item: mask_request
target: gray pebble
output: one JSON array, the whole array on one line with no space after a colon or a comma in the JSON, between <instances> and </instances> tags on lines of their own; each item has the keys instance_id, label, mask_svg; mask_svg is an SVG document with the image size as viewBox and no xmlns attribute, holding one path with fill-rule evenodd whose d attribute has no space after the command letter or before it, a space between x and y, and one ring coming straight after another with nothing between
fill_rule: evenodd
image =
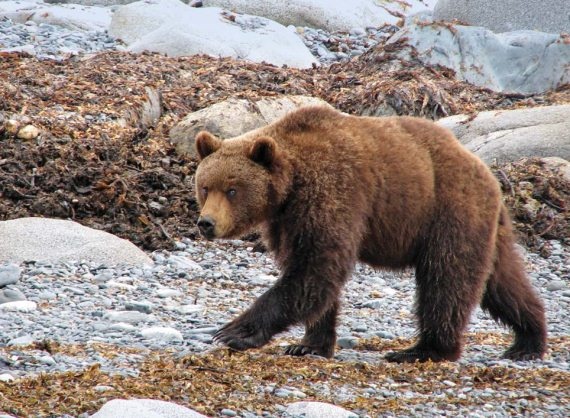
<instances>
[{"instance_id":1,"label":"gray pebble","mask_svg":"<svg viewBox=\"0 0 570 418\"><path fill-rule=\"evenodd\" d=\"M0 289L0 304L11 302L19 301L23 301L26 300L26 296L18 289L14 288L3 288L5 289Z\"/></svg>"},{"instance_id":2,"label":"gray pebble","mask_svg":"<svg viewBox=\"0 0 570 418\"><path fill-rule=\"evenodd\" d=\"M562 290L567 288L567 285L565 281L561 280L554 280L547 284L546 288L548 289L546 290L553 292Z\"/></svg>"},{"instance_id":3,"label":"gray pebble","mask_svg":"<svg viewBox=\"0 0 570 418\"><path fill-rule=\"evenodd\" d=\"M355 347L358 343L358 338L350 336L346 336L348 337L342 337L337 339L337 344L340 348L347 349L351 349Z\"/></svg>"},{"instance_id":4,"label":"gray pebble","mask_svg":"<svg viewBox=\"0 0 570 418\"><path fill-rule=\"evenodd\" d=\"M15 264L5 264L0 266L0 288L4 287L8 285L17 283L19 279L21 274L21 270L19 266Z\"/></svg>"}]
</instances>

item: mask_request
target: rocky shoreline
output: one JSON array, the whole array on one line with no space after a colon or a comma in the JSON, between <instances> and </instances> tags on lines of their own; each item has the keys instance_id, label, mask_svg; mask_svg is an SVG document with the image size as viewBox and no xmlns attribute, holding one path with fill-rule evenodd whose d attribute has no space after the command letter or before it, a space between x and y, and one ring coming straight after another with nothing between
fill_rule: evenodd
<instances>
[{"instance_id":1,"label":"rocky shoreline","mask_svg":"<svg viewBox=\"0 0 570 418\"><path fill-rule=\"evenodd\" d=\"M126 268L109 268L87 263L70 263L63 265L32 263L4 270L0 276L0 282L11 284L3 288L4 294L8 288L16 298L26 300L1 305L0 325L6 345L0 349L0 381L34 377L41 373L76 373L96 366L100 373L136 379L142 375L141 367L152 353L168 352L180 359L200 355L206 356L225 351L212 345L212 336L216 329L245 308L277 279L278 272L267 254L254 251L250 243L241 241L207 242L186 240L177 244L178 251L158 251L151 254L155 265ZM332 363L338 364L364 364L382 371L388 364L382 359L386 351L373 349L374 344L408 343L414 332L412 311L414 289L413 276L406 272L397 274L372 270L358 265L345 292L339 332L339 349ZM464 357L452 367L473 367L480 370L503 368L526 371L547 370L564 373L570 382L570 346L568 341L570 318L570 248L551 240L552 253L547 259L533 253L526 253L527 265L533 282L546 303L551 349L545 361L515 362L499 359L509 339L504 330L478 309L471 322ZM477 413L481 416L505 416L518 409L521 414L531 395L537 398L532 403L532 416L564 416L570 411L567 402L558 404L556 400L570 399L566 389L546 395L538 388L529 387L518 393L509 387L493 387L492 397L509 399L509 409L496 403L490 411L480 411L478 401L457 410L445 410L450 417ZM394 396L409 396L391 388L389 381L379 381L373 392L351 387L348 394L313 390L313 398L344 404L358 397L390 393ZM280 357L281 345L302 335L302 329L297 328L277 339L267 356ZM283 395L293 390L272 385L275 399L304 400L304 395ZM433 410L419 405L407 411L415 416L433 416ZM491 391L469 391L469 398L484 399ZM449 384L448 393L459 397L464 388ZM272 416L281 416L276 409L270 408ZM248 411L235 411L241 417Z\"/></svg>"}]
</instances>

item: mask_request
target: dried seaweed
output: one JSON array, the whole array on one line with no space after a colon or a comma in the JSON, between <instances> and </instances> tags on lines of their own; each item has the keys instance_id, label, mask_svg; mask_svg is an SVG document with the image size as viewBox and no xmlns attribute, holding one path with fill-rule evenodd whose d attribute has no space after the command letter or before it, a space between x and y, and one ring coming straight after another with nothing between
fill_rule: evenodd
<instances>
[{"instance_id":1,"label":"dried seaweed","mask_svg":"<svg viewBox=\"0 0 570 418\"><path fill-rule=\"evenodd\" d=\"M171 248L173 240L183 236L195 238L196 203L193 192L193 178L196 162L177 155L168 139L169 128L187 114L229 98L258 98L291 94L303 94L322 98L343 111L354 114L381 114L385 111L434 118L457 113L474 113L482 110L570 102L570 85L548 94L529 97L514 97L491 92L455 80L449 70L422 66L418 61L403 61L395 55L402 44L377 47L358 59L328 67L301 70L201 56L169 58L154 54L137 55L113 52L62 61L42 61L19 53L4 53L0 62L0 194L0 220L30 216L66 218L119 235L146 249ZM22 140L6 129L9 121L37 126L42 132L36 140Z\"/></svg>"},{"instance_id":2,"label":"dried seaweed","mask_svg":"<svg viewBox=\"0 0 570 418\"><path fill-rule=\"evenodd\" d=\"M227 408L260 414L264 411L277 413L277 405L295 401L278 397L275 392L266 390L267 385L279 388L285 386L292 387L306 394L306 400L334 403L350 410L364 412L375 417L384 413L407 414L411 406L432 402L446 411L450 405L483 407L490 399L478 396L459 396L459 390L449 391L449 382L458 388L465 387L465 378L469 378L476 389L492 388L496 391L509 390L529 400L529 408L536 404L551 403L562 405L570 403L570 373L544 368L519 369L514 367L471 365L452 363L397 364L382 362L375 364L283 356L280 348L275 344L267 348L241 353L218 349L203 355L179 358L172 354L161 352L151 353L140 365L138 377L111 375L102 371L96 364L81 372L44 374L7 383L0 382L0 411L18 416L50 416L68 414L75 416L85 412L92 413L113 398L152 398L175 402L189 407L209 416L221 416L220 409ZM388 340L374 339L365 341L354 349L358 351L385 351L406 347L412 342L404 339ZM509 336L496 334L479 333L467 335L467 345L475 344L508 346ZM104 344L89 345L107 357L133 351ZM553 352L567 354L570 348L568 338L551 338L549 344ZM364 397L364 388L383 388L395 392L394 397ZM81 354L86 346L61 346L56 349L69 355ZM333 394L348 391L355 394L341 399ZM540 394L531 400L526 393L529 389ZM95 386L108 386L109 390L102 392L96 390ZM416 393L414 397L402 396L409 391ZM325 384L331 391L318 390Z\"/></svg>"}]
</instances>

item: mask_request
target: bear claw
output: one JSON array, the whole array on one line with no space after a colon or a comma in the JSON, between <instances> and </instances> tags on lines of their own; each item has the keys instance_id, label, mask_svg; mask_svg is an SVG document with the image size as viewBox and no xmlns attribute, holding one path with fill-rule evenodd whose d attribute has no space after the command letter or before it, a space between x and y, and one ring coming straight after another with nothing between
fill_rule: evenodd
<instances>
[{"instance_id":1,"label":"bear claw","mask_svg":"<svg viewBox=\"0 0 570 418\"><path fill-rule=\"evenodd\" d=\"M285 355L296 356L300 356L311 355L323 357L332 357L325 354L324 350L300 344L293 344L288 346L285 350Z\"/></svg>"}]
</instances>

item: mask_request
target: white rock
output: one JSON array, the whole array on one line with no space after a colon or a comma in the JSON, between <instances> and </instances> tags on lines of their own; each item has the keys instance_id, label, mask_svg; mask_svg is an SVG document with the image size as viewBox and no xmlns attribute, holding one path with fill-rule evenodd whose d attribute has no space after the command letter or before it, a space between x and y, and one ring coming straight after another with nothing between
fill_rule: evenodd
<instances>
[{"instance_id":1,"label":"white rock","mask_svg":"<svg viewBox=\"0 0 570 418\"><path fill-rule=\"evenodd\" d=\"M158 400L144 399L134 399L130 400L116 399L106 403L98 412L91 416L91 418L208 418L206 416L177 404Z\"/></svg>"},{"instance_id":2,"label":"white rock","mask_svg":"<svg viewBox=\"0 0 570 418\"><path fill-rule=\"evenodd\" d=\"M178 255L170 255L168 259L168 263L176 266L177 268L198 271L202 271L203 269L199 264L187 257Z\"/></svg>"},{"instance_id":3,"label":"white rock","mask_svg":"<svg viewBox=\"0 0 570 418\"><path fill-rule=\"evenodd\" d=\"M189 304L185 305L182 305L178 307L174 308L178 313L188 315L186 314L191 314L203 311L205 308L204 306L195 304Z\"/></svg>"},{"instance_id":4,"label":"white rock","mask_svg":"<svg viewBox=\"0 0 570 418\"><path fill-rule=\"evenodd\" d=\"M36 127L32 125L27 125L23 127L18 131L17 136L20 139L27 140L31 140L37 138L40 134L40 130Z\"/></svg>"},{"instance_id":5,"label":"white rock","mask_svg":"<svg viewBox=\"0 0 570 418\"><path fill-rule=\"evenodd\" d=\"M324 29L328 31L350 31L356 28L363 29L370 27L378 27L388 23L397 23L398 17L388 11L404 14L413 13L432 8L436 1L432 0L425 1L413 0L402 1L390 0L379 1L363 0L338 1L330 0L289 0L281 1L253 0L203 0L204 6L216 6L240 13L262 16L271 19L284 25L303 26Z\"/></svg>"},{"instance_id":6,"label":"white rock","mask_svg":"<svg viewBox=\"0 0 570 418\"><path fill-rule=\"evenodd\" d=\"M12 302L7 302L0 305L0 311L12 311L25 312L29 312L33 311L37 309L37 304L32 301L14 301Z\"/></svg>"},{"instance_id":7,"label":"white rock","mask_svg":"<svg viewBox=\"0 0 570 418\"><path fill-rule=\"evenodd\" d=\"M0 222L0 262L8 262L19 263L30 260L57 263L69 262L82 260L108 266L141 266L154 264L149 256L130 242L105 232L86 227L72 221L43 218L22 218L18 219Z\"/></svg>"},{"instance_id":8,"label":"white rock","mask_svg":"<svg viewBox=\"0 0 570 418\"><path fill-rule=\"evenodd\" d=\"M141 331L141 335L145 338L150 339L166 341L183 341L183 337L180 331L170 327L149 327Z\"/></svg>"},{"instance_id":9,"label":"white rock","mask_svg":"<svg viewBox=\"0 0 570 418\"><path fill-rule=\"evenodd\" d=\"M12 339L6 344L9 346L27 346L32 344L36 341L35 340L31 335L23 335L23 336Z\"/></svg>"},{"instance_id":10,"label":"white rock","mask_svg":"<svg viewBox=\"0 0 570 418\"><path fill-rule=\"evenodd\" d=\"M0 381L3 382L8 382L13 381L15 380L14 376L8 373L3 373L1 374L0 375Z\"/></svg>"},{"instance_id":11,"label":"white rock","mask_svg":"<svg viewBox=\"0 0 570 418\"><path fill-rule=\"evenodd\" d=\"M570 82L570 43L561 36L533 31L519 31L497 34L481 27L454 25L444 25L431 22L423 16L416 19L408 19L407 25L392 37L388 43L393 43L404 40L416 49L419 58L425 63L433 65L440 65L453 69L458 79L496 91L527 94L544 92ZM410 55L410 51L405 50L399 54L407 59Z\"/></svg>"},{"instance_id":12,"label":"white rock","mask_svg":"<svg viewBox=\"0 0 570 418\"><path fill-rule=\"evenodd\" d=\"M524 157L559 157L570 161L570 105L552 106L523 109L481 112L473 119L466 115L458 115L438 120L438 124L451 129L460 141L469 149L475 153L487 163L514 161Z\"/></svg>"},{"instance_id":13,"label":"white rock","mask_svg":"<svg viewBox=\"0 0 570 418\"><path fill-rule=\"evenodd\" d=\"M570 34L570 2L566 0L485 0L439 0L434 9L434 19L450 21L455 19L473 25L485 27L495 32L505 32L523 29L554 33L566 32Z\"/></svg>"},{"instance_id":14,"label":"white rock","mask_svg":"<svg viewBox=\"0 0 570 418\"><path fill-rule=\"evenodd\" d=\"M102 317L105 319L112 322L123 323L136 324L142 322L150 322L156 319L153 315L140 312L136 311L112 311L107 313Z\"/></svg>"},{"instance_id":15,"label":"white rock","mask_svg":"<svg viewBox=\"0 0 570 418\"><path fill-rule=\"evenodd\" d=\"M107 329L112 330L127 332L132 332L136 330L135 326L129 323L123 322L119 322L112 325Z\"/></svg>"},{"instance_id":16,"label":"white rock","mask_svg":"<svg viewBox=\"0 0 570 418\"><path fill-rule=\"evenodd\" d=\"M0 3L0 18L8 18L17 23L34 22L38 24L42 23L60 26L71 30L100 31L106 30L110 26L112 12L110 8L81 6L75 5L46 5L39 2L13 1L4 1Z\"/></svg>"},{"instance_id":17,"label":"white rock","mask_svg":"<svg viewBox=\"0 0 570 418\"><path fill-rule=\"evenodd\" d=\"M112 36L119 38L128 44L128 50L134 52L152 51L172 56L184 56L198 54L206 54L214 56L229 57L256 62L264 61L278 66L287 65L293 67L308 68L317 62L299 37L285 27L273 21L255 16L241 15L233 16L232 21L218 8L192 8L176 0L153 0L136 2L119 8L113 16L109 31Z\"/></svg>"},{"instance_id":18,"label":"white rock","mask_svg":"<svg viewBox=\"0 0 570 418\"><path fill-rule=\"evenodd\" d=\"M156 293L159 298L166 298L179 297L183 295L184 294L180 290L168 288L159 288Z\"/></svg>"},{"instance_id":19,"label":"white rock","mask_svg":"<svg viewBox=\"0 0 570 418\"><path fill-rule=\"evenodd\" d=\"M202 130L207 130L223 139L237 136L268 124L278 119L291 111L303 106L317 105L330 106L321 99L305 96L285 96L281 97L262 99L254 102L246 99L229 99L192 113L188 115L170 130L170 140L175 145L178 153L195 156L194 139L197 133Z\"/></svg>"},{"instance_id":20,"label":"white rock","mask_svg":"<svg viewBox=\"0 0 570 418\"><path fill-rule=\"evenodd\" d=\"M330 404L319 402L298 402L287 405L285 412L291 416L301 416L305 418L358 418L358 415L337 406Z\"/></svg>"}]
</instances>

